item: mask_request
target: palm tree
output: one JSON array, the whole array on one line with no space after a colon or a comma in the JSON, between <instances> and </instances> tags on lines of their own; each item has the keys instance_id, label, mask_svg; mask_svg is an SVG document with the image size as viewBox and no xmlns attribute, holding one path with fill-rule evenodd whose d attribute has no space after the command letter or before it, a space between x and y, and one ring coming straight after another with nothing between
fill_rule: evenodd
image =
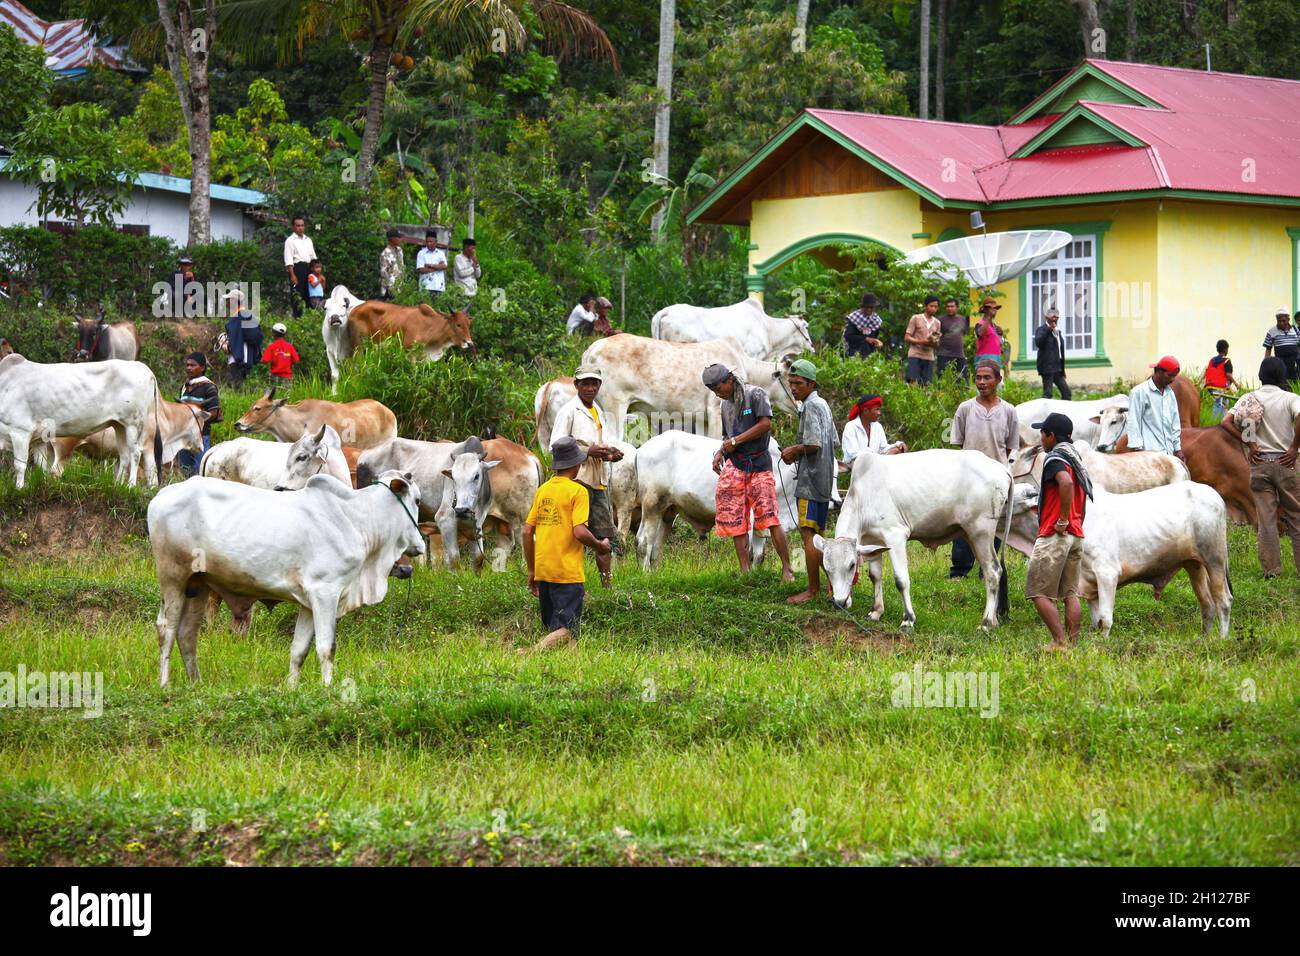
<instances>
[{"instance_id":1,"label":"palm tree","mask_svg":"<svg viewBox=\"0 0 1300 956\"><path fill-rule=\"evenodd\" d=\"M716 179L705 171L705 158L701 156L695 160L682 183L676 184L665 178L649 185L634 199L629 208L629 213L633 221L643 222L652 217L652 230L657 241L662 241L670 232L679 234L682 240L684 260L688 266L692 263L697 229L686 224L686 212L690 207L693 193L701 190L706 193L717 185Z\"/></svg>"},{"instance_id":2,"label":"palm tree","mask_svg":"<svg viewBox=\"0 0 1300 956\"><path fill-rule=\"evenodd\" d=\"M268 36L276 36L282 61L299 54L310 39L335 30L366 44L368 51L369 90L357 174L358 183L364 187L371 177L384 118L389 81L390 58L406 42L420 35L444 53L504 54L524 47L528 40L525 17L540 24L544 48L562 61L579 56L608 61L618 71L618 57L606 33L590 15L558 0L318 0L244 0L231 5L230 32L238 35L246 47L258 46Z\"/></svg>"}]
</instances>

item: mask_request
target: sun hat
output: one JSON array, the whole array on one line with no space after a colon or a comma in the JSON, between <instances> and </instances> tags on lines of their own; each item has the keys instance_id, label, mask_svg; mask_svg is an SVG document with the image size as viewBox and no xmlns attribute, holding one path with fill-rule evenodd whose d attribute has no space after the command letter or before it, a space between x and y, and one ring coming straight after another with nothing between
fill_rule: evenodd
<instances>
[{"instance_id":1,"label":"sun hat","mask_svg":"<svg viewBox=\"0 0 1300 956\"><path fill-rule=\"evenodd\" d=\"M571 437L566 436L557 440L551 447L552 455L552 468L557 471L564 470L582 464L587 458L587 452Z\"/></svg>"},{"instance_id":2,"label":"sun hat","mask_svg":"<svg viewBox=\"0 0 1300 956\"><path fill-rule=\"evenodd\" d=\"M595 365L581 365L576 370L574 374L575 383L585 379L593 379L603 382L603 376L601 368Z\"/></svg>"}]
</instances>

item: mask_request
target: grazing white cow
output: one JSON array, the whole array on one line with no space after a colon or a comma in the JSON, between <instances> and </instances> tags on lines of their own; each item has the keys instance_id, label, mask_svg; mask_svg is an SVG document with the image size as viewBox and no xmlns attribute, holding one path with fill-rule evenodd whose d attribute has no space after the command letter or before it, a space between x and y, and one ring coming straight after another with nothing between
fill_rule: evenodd
<instances>
[{"instance_id":1,"label":"grazing white cow","mask_svg":"<svg viewBox=\"0 0 1300 956\"><path fill-rule=\"evenodd\" d=\"M1094 447L1103 450L1098 442L1100 416L1106 408L1117 404L1127 408L1128 400L1127 394L1122 393L1105 398L1085 401L1069 401L1057 399L1035 399L1015 406L1022 445L1030 445L1038 442L1041 434L1032 428L1032 423L1042 421L1049 413L1060 413L1070 418L1073 424L1073 440L1088 442Z\"/></svg>"},{"instance_id":2,"label":"grazing white cow","mask_svg":"<svg viewBox=\"0 0 1300 956\"><path fill-rule=\"evenodd\" d=\"M145 424L144 447L139 463L149 485L156 486L159 479L151 452L156 430L161 436L161 465L173 462L182 449L197 454L203 453L202 429L209 416L207 412L193 405L159 399L156 410L152 408ZM50 467L51 472L57 476L62 474L64 463L76 453L102 460L116 459L118 454L115 430L106 428L84 438L72 437L58 439L54 444L56 459Z\"/></svg>"},{"instance_id":3,"label":"grazing white cow","mask_svg":"<svg viewBox=\"0 0 1300 956\"><path fill-rule=\"evenodd\" d=\"M153 372L140 362L117 360L87 363L35 363L14 352L0 360L0 436L13 453L16 485L23 488L32 439L52 443L55 438L89 435L111 425L116 433L118 453L117 480L136 485L148 414L160 397ZM155 434L154 451L156 467L161 454L161 440Z\"/></svg>"},{"instance_id":4,"label":"grazing white cow","mask_svg":"<svg viewBox=\"0 0 1300 956\"><path fill-rule=\"evenodd\" d=\"M623 333L598 340L584 352L580 364L600 366L604 375L600 398L601 407L606 410L617 440L624 440L625 416L632 407L645 408L654 416L650 431L706 424L707 434L721 438L720 401L702 385L702 372L709 364L720 363L732 368L742 380L765 388L774 407L797 416L797 405L785 379L791 361L788 357L778 364L748 357L733 339L721 339L698 343L669 342Z\"/></svg>"},{"instance_id":5,"label":"grazing white cow","mask_svg":"<svg viewBox=\"0 0 1300 956\"><path fill-rule=\"evenodd\" d=\"M644 569L652 569L659 561L670 512L683 517L701 534L711 533L716 520L716 491L718 476L712 469L713 457L719 446L717 441L704 436L677 431L668 431L651 438L638 449L635 464L641 519L636 541ZM777 495L778 514L783 530L792 531L798 526L797 501L794 495L795 467L781 462L778 445L773 441L768 445L773 464ZM751 534L751 549L756 565L764 555L765 536Z\"/></svg>"},{"instance_id":6,"label":"grazing white cow","mask_svg":"<svg viewBox=\"0 0 1300 956\"><path fill-rule=\"evenodd\" d=\"M338 434L329 426L322 426L326 433L318 439L319 432L306 432L293 444L247 438L238 438L213 445L204 456L199 467L199 475L248 485L267 490L292 490L303 487L308 479L318 473L330 475L350 486L350 475Z\"/></svg>"},{"instance_id":7,"label":"grazing white cow","mask_svg":"<svg viewBox=\"0 0 1300 956\"><path fill-rule=\"evenodd\" d=\"M997 627L997 588L1002 571L994 540L1006 533L1004 526L1011 518L1012 480L1008 469L978 452L938 449L895 455L860 455L854 461L850 486L840 511L834 539L815 538L831 587L833 605L839 608L851 607L853 587L862 558L866 558L875 595L870 620L880 620L884 610L882 552L889 550L895 581L906 608L901 628L911 631L916 620L910 594L910 582L906 548L908 540L918 540L931 549L964 535L981 566L986 595L982 627Z\"/></svg>"},{"instance_id":8,"label":"grazing white cow","mask_svg":"<svg viewBox=\"0 0 1300 956\"><path fill-rule=\"evenodd\" d=\"M805 319L795 316L783 318L767 315L758 299L748 298L728 306L714 308L677 304L662 309L651 319L651 336L659 340L683 342L702 342L729 337L735 339L749 357L769 361L777 361L789 354L815 350Z\"/></svg>"},{"instance_id":9,"label":"grazing white cow","mask_svg":"<svg viewBox=\"0 0 1300 956\"><path fill-rule=\"evenodd\" d=\"M1129 494L1113 494L1094 486L1095 499L1087 503L1084 522L1084 544L1080 572L1080 597L1088 602L1092 624L1107 636L1112 628L1116 590L1129 583L1151 583L1157 598L1180 569L1186 570L1202 611L1203 632L1210 633L1217 615L1220 637L1228 636L1232 598L1228 575L1227 508L1213 487L1188 480ZM1016 487L1013 524L1007 543L1028 556L1038 531L1038 486L1030 482L1019 482Z\"/></svg>"},{"instance_id":10,"label":"grazing white cow","mask_svg":"<svg viewBox=\"0 0 1300 956\"><path fill-rule=\"evenodd\" d=\"M377 485L355 490L329 476L313 476L301 491L278 493L202 477L166 486L149 504L147 520L162 598L157 623L160 653L160 684L167 687L173 642L179 642L188 678L198 680L197 637L210 590L229 602L291 601L300 607L290 657L289 686L296 687L303 662L314 638L324 685L332 683L337 618L358 607L380 603L386 595L390 571L401 556L422 554L425 544L413 517L419 506L419 491L408 475L386 471Z\"/></svg>"},{"instance_id":11,"label":"grazing white cow","mask_svg":"<svg viewBox=\"0 0 1300 956\"><path fill-rule=\"evenodd\" d=\"M448 564L454 566L459 556L455 517L439 517L444 498L445 471L449 470L456 455L465 453L465 443L433 442L396 438L362 452L357 461L357 483L363 485L380 472L392 469L411 472L420 488L422 497L420 520L437 524ZM486 518L494 519L498 541L490 559L494 571L504 571L512 546L522 547L523 524L542 479L541 461L522 446L503 437L480 442L486 459L502 462L488 472L491 488L491 496Z\"/></svg>"},{"instance_id":12,"label":"grazing white cow","mask_svg":"<svg viewBox=\"0 0 1300 956\"><path fill-rule=\"evenodd\" d=\"M1073 444L1095 486L1115 494L1129 494L1160 486L1191 480L1186 465L1178 459L1161 452L1135 452L1119 455L1096 452L1085 442L1075 440ZM1040 442L1029 446L1023 446L1012 456L1011 469L1016 478L1031 477L1035 484L1040 484L1045 455Z\"/></svg>"}]
</instances>

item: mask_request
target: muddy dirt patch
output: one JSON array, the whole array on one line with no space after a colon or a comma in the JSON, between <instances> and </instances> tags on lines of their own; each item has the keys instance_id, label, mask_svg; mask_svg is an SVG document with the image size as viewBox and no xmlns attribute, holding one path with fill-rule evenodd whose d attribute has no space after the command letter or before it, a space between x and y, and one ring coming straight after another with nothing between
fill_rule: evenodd
<instances>
[{"instance_id":1,"label":"muddy dirt patch","mask_svg":"<svg viewBox=\"0 0 1300 956\"><path fill-rule=\"evenodd\" d=\"M142 519L125 512L117 513L101 507L60 503L46 503L39 506L24 507L18 514L8 517L0 528L0 556L38 560L81 554L126 551L139 544L133 540L147 536L147 529Z\"/></svg>"},{"instance_id":2,"label":"muddy dirt patch","mask_svg":"<svg viewBox=\"0 0 1300 956\"><path fill-rule=\"evenodd\" d=\"M845 646L855 650L874 652L883 656L911 646L909 639L901 632L884 628L872 628L869 623L862 627L847 617L822 614L803 623L801 629L808 640L817 645L830 648Z\"/></svg>"}]
</instances>

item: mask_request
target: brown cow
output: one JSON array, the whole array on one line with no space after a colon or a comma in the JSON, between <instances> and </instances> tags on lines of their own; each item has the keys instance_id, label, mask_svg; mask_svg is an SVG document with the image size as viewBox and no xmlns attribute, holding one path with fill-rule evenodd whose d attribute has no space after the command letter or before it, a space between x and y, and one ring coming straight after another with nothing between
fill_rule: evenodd
<instances>
[{"instance_id":1,"label":"brown cow","mask_svg":"<svg viewBox=\"0 0 1300 956\"><path fill-rule=\"evenodd\" d=\"M337 386L341 362L356 351L365 340L380 341L393 336L400 337L404 349L423 348L427 360L436 361L450 347L471 351L475 348L471 335L471 317L461 309L449 314L436 311L427 304L408 306L374 300L359 300L344 287L336 286L325 304L322 331L333 383Z\"/></svg>"},{"instance_id":2,"label":"brown cow","mask_svg":"<svg viewBox=\"0 0 1300 956\"><path fill-rule=\"evenodd\" d=\"M1185 375L1180 374L1173 379L1172 386L1174 390L1180 417L1180 424L1185 428L1199 428L1201 424L1201 396L1199 387Z\"/></svg>"},{"instance_id":3,"label":"brown cow","mask_svg":"<svg viewBox=\"0 0 1300 956\"><path fill-rule=\"evenodd\" d=\"M136 360L139 353L139 337L135 324L130 321L122 321L109 325L102 313L98 318L79 318L74 321L79 341L74 361L102 361L111 359Z\"/></svg>"},{"instance_id":4,"label":"brown cow","mask_svg":"<svg viewBox=\"0 0 1300 956\"><path fill-rule=\"evenodd\" d=\"M0 336L0 359L14 352L15 350L11 343L6 339Z\"/></svg>"},{"instance_id":5,"label":"brown cow","mask_svg":"<svg viewBox=\"0 0 1300 956\"><path fill-rule=\"evenodd\" d=\"M316 431L324 424L329 424L338 432L344 444L361 449L372 447L398 435L395 414L380 402L370 399L364 399L343 403L308 398L289 405L287 398L275 399L275 386L265 394L259 398L235 424L235 430L242 434L269 433L282 442L294 442L308 429Z\"/></svg>"}]
</instances>

